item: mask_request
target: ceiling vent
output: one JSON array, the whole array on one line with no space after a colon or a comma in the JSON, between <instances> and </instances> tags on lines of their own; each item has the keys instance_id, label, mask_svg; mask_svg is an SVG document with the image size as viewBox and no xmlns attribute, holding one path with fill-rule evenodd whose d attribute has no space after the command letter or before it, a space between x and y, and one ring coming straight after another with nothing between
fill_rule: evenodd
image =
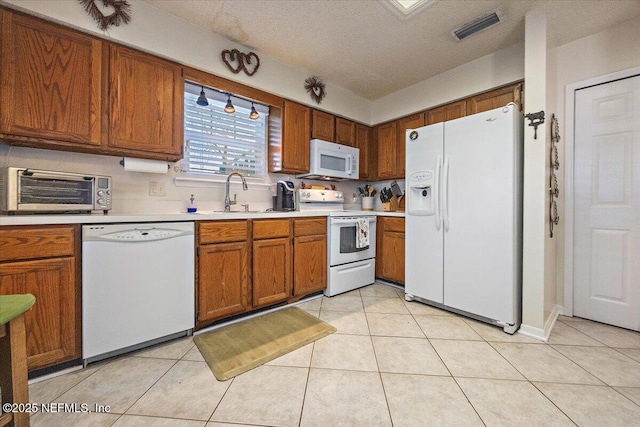
<instances>
[{"instance_id":1,"label":"ceiling vent","mask_svg":"<svg viewBox=\"0 0 640 427\"><path fill-rule=\"evenodd\" d=\"M483 17L477 19L459 28L452 31L452 35L459 41L469 36L503 21L504 19L503 14L499 11L497 11Z\"/></svg>"}]
</instances>

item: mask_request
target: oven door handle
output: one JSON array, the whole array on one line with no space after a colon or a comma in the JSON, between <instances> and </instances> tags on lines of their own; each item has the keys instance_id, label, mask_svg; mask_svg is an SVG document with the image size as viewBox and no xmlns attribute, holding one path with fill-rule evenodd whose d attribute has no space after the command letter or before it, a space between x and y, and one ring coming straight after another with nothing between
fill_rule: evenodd
<instances>
[{"instance_id":1,"label":"oven door handle","mask_svg":"<svg viewBox=\"0 0 640 427\"><path fill-rule=\"evenodd\" d=\"M93 181L92 177L87 177L79 175L75 175L62 173L61 174L32 171L27 169L21 173L22 176L27 177L62 180L71 181L80 181L84 182Z\"/></svg>"},{"instance_id":2,"label":"oven door handle","mask_svg":"<svg viewBox=\"0 0 640 427\"><path fill-rule=\"evenodd\" d=\"M335 224L343 225L346 224L350 224L357 225L358 219L357 217L348 217L346 218L331 218L330 222L332 225ZM369 223L376 222L376 218L374 217L366 217L369 221Z\"/></svg>"}]
</instances>

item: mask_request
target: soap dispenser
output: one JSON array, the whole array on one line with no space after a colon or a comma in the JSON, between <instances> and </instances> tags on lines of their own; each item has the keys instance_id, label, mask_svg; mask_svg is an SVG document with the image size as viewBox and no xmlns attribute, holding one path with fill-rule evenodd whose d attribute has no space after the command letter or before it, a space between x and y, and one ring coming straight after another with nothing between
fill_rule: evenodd
<instances>
[{"instance_id":1,"label":"soap dispenser","mask_svg":"<svg viewBox=\"0 0 640 427\"><path fill-rule=\"evenodd\" d=\"M193 194L191 194L190 199L189 205L187 209L187 212L190 213L194 213L198 210L197 209L195 202L195 199Z\"/></svg>"}]
</instances>

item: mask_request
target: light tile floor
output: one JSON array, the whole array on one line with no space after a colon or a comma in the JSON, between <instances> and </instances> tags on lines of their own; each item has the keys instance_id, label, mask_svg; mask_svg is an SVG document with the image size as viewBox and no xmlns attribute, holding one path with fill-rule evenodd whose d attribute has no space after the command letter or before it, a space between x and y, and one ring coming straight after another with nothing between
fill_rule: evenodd
<instances>
[{"instance_id":1,"label":"light tile floor","mask_svg":"<svg viewBox=\"0 0 640 427\"><path fill-rule=\"evenodd\" d=\"M582 319L559 317L548 344L517 334L510 336L501 329L415 302L404 302L402 291L379 283L335 297L314 299L298 306L334 325L338 332L225 382L217 382L189 337L93 365L85 369L30 384L31 402L54 402L110 405L110 413L38 413L31 417L33 426L174 426L178 427L267 426L498 426L613 426L640 425L640 334Z\"/></svg>"}]
</instances>

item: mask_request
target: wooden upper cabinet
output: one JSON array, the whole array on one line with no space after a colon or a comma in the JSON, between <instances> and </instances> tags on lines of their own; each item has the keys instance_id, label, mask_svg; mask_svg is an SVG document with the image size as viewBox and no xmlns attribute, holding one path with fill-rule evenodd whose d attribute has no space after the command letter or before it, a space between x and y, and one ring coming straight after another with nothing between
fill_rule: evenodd
<instances>
[{"instance_id":1,"label":"wooden upper cabinet","mask_svg":"<svg viewBox=\"0 0 640 427\"><path fill-rule=\"evenodd\" d=\"M428 125L451 120L465 116L467 112L467 100L461 100L446 105L429 110L426 113L426 125Z\"/></svg>"},{"instance_id":2,"label":"wooden upper cabinet","mask_svg":"<svg viewBox=\"0 0 640 427\"><path fill-rule=\"evenodd\" d=\"M397 120L397 126L396 135L397 139L396 172L394 178L404 179L405 171L406 141L406 130L418 128L424 126L425 122L423 113L418 113Z\"/></svg>"},{"instance_id":3,"label":"wooden upper cabinet","mask_svg":"<svg viewBox=\"0 0 640 427\"><path fill-rule=\"evenodd\" d=\"M359 180L369 180L372 176L371 171L371 160L372 152L370 144L371 144L371 130L368 126L360 124L355 124L355 145L359 150Z\"/></svg>"},{"instance_id":4,"label":"wooden upper cabinet","mask_svg":"<svg viewBox=\"0 0 640 427\"><path fill-rule=\"evenodd\" d=\"M101 144L101 87L102 83L101 50L102 42L86 35L42 20L0 9L2 41L0 46L0 135L7 140L18 140L28 138L60 144L78 143L84 145L96 146Z\"/></svg>"},{"instance_id":5,"label":"wooden upper cabinet","mask_svg":"<svg viewBox=\"0 0 640 427\"><path fill-rule=\"evenodd\" d=\"M391 178L395 176L396 166L396 121L379 125L377 128L377 176L379 179L386 178Z\"/></svg>"},{"instance_id":6,"label":"wooden upper cabinet","mask_svg":"<svg viewBox=\"0 0 640 427\"><path fill-rule=\"evenodd\" d=\"M311 109L303 105L289 101L285 101L282 116L282 134L280 139L270 139L269 155L270 159L270 172L291 173L304 173L309 171L310 163L310 131Z\"/></svg>"},{"instance_id":7,"label":"wooden upper cabinet","mask_svg":"<svg viewBox=\"0 0 640 427\"><path fill-rule=\"evenodd\" d=\"M339 144L350 146L356 146L356 127L354 122L338 117L336 120L336 134L335 142Z\"/></svg>"},{"instance_id":8,"label":"wooden upper cabinet","mask_svg":"<svg viewBox=\"0 0 640 427\"><path fill-rule=\"evenodd\" d=\"M522 90L523 84L520 82L515 84L500 88L474 96L468 99L467 106L467 115L475 114L481 112L504 106L513 101L517 105L519 110L522 110L523 101L522 98Z\"/></svg>"},{"instance_id":9,"label":"wooden upper cabinet","mask_svg":"<svg viewBox=\"0 0 640 427\"><path fill-rule=\"evenodd\" d=\"M335 131L335 119L333 115L328 113L317 110L312 110L312 119L311 138L315 139L319 139L327 141L332 142L334 141Z\"/></svg>"},{"instance_id":10,"label":"wooden upper cabinet","mask_svg":"<svg viewBox=\"0 0 640 427\"><path fill-rule=\"evenodd\" d=\"M110 125L109 146L149 153L157 153L159 158L179 159L182 153L183 135L183 111L184 89L180 65L118 45L110 45L110 76L109 83L110 105Z\"/></svg>"}]
</instances>

